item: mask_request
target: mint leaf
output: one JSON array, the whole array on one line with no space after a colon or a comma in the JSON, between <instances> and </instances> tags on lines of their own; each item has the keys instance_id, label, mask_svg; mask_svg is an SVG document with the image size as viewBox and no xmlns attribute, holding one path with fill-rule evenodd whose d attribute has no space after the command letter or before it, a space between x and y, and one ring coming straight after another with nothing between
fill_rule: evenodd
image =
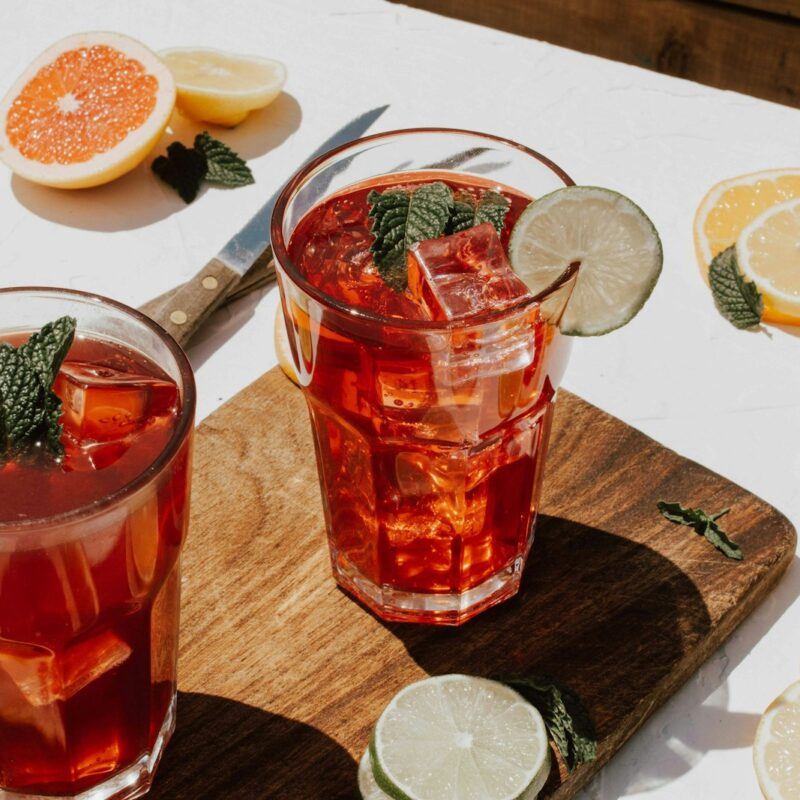
<instances>
[{"instance_id":1,"label":"mint leaf","mask_svg":"<svg viewBox=\"0 0 800 800\"><path fill-rule=\"evenodd\" d=\"M44 391L36 370L19 351L8 343L0 343L0 395L2 399L3 426L5 434L4 441L0 442L0 451L5 452L18 446L22 441L32 438L42 425L45 415Z\"/></svg>"},{"instance_id":2,"label":"mint leaf","mask_svg":"<svg viewBox=\"0 0 800 800\"><path fill-rule=\"evenodd\" d=\"M26 342L17 349L31 364L37 372L43 387L49 389L55 380L61 365L73 342L77 323L75 317L65 316L53 322L47 324L38 331L33 333Z\"/></svg>"},{"instance_id":3,"label":"mint leaf","mask_svg":"<svg viewBox=\"0 0 800 800\"><path fill-rule=\"evenodd\" d=\"M473 227L475 218L475 202L471 195L465 192L460 192L455 195L453 208L446 229L448 235L456 233Z\"/></svg>"},{"instance_id":4,"label":"mint leaf","mask_svg":"<svg viewBox=\"0 0 800 800\"><path fill-rule=\"evenodd\" d=\"M693 528L698 534L703 536L717 549L727 557L733 560L743 560L743 554L739 545L730 540L726 533L715 522L731 510L726 508L714 514L707 514L704 510L697 508L685 508L678 503L658 501L657 506L662 515L671 522Z\"/></svg>"},{"instance_id":5,"label":"mint leaf","mask_svg":"<svg viewBox=\"0 0 800 800\"><path fill-rule=\"evenodd\" d=\"M549 733L570 772L581 764L595 759L597 752L597 738L594 726L588 713L577 694L565 686L558 683L549 676L531 674L524 676L498 679L517 691L538 709L543 718Z\"/></svg>"},{"instance_id":6,"label":"mint leaf","mask_svg":"<svg viewBox=\"0 0 800 800\"><path fill-rule=\"evenodd\" d=\"M232 187L247 185L255 182L252 172L243 159L224 143L214 138L207 131L196 135L194 142L194 149L203 155L206 161L207 168L204 177L206 181Z\"/></svg>"},{"instance_id":7,"label":"mint leaf","mask_svg":"<svg viewBox=\"0 0 800 800\"><path fill-rule=\"evenodd\" d=\"M44 392L44 437L52 453L57 456L62 456L64 451L61 439L63 428L59 421L62 413L62 401L51 389L63 361L73 343L77 322L74 317L65 316L42 327L39 331L32 334L28 340L18 348L20 354L26 358L37 373Z\"/></svg>"},{"instance_id":8,"label":"mint leaf","mask_svg":"<svg viewBox=\"0 0 800 800\"><path fill-rule=\"evenodd\" d=\"M65 316L44 326L40 331L33 333L25 343L16 348L7 343L0 344L0 454L15 450L26 443L44 440L53 454L63 456L63 446L60 440L63 430L59 421L62 410L60 398L52 391L52 385L63 361L74 339L76 319Z\"/></svg>"},{"instance_id":9,"label":"mint leaf","mask_svg":"<svg viewBox=\"0 0 800 800\"><path fill-rule=\"evenodd\" d=\"M371 229L375 239L370 249L373 255L373 260L384 282L392 288L398 291L404 290L407 284L406 247L406 224L410 202L410 193L400 190L391 190L380 193L373 190L368 195L367 200L371 207L368 216L373 220Z\"/></svg>"},{"instance_id":10,"label":"mint leaf","mask_svg":"<svg viewBox=\"0 0 800 800\"><path fill-rule=\"evenodd\" d=\"M480 199L477 205L473 225L478 225L487 222L491 222L497 231L498 235L502 234L504 228L506 215L510 207L510 202L505 196L494 190L487 190Z\"/></svg>"},{"instance_id":11,"label":"mint leaf","mask_svg":"<svg viewBox=\"0 0 800 800\"><path fill-rule=\"evenodd\" d=\"M201 184L207 172L207 163L204 155L193 148L188 148L180 142L172 142L167 149L167 156L159 156L152 162L152 170L160 179L176 190L185 203L189 204L196 198Z\"/></svg>"},{"instance_id":12,"label":"mint leaf","mask_svg":"<svg viewBox=\"0 0 800 800\"><path fill-rule=\"evenodd\" d=\"M395 189L379 193L373 190L366 199L371 206L368 216L372 219L372 230L375 240L370 248L373 255L373 260L382 278L389 286L398 291L404 290L407 285L406 250L416 242L437 238L444 233L454 204L452 191L442 181L423 185L411 192Z\"/></svg>"},{"instance_id":13,"label":"mint leaf","mask_svg":"<svg viewBox=\"0 0 800 800\"><path fill-rule=\"evenodd\" d=\"M713 258L709 270L709 281L716 306L722 315L737 328L745 329L757 326L761 321L763 310L763 301L754 283L746 280L739 269L735 248L733 244Z\"/></svg>"}]
</instances>

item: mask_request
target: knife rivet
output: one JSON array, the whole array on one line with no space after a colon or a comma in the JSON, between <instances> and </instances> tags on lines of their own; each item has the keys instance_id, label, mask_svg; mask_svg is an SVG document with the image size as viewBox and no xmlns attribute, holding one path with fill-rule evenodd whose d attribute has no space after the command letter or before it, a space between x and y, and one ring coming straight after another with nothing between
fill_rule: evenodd
<instances>
[{"instance_id":1,"label":"knife rivet","mask_svg":"<svg viewBox=\"0 0 800 800\"><path fill-rule=\"evenodd\" d=\"M202 281L202 285L205 289L210 290L215 290L218 286L218 282L216 278L212 276L206 276Z\"/></svg>"},{"instance_id":2,"label":"knife rivet","mask_svg":"<svg viewBox=\"0 0 800 800\"><path fill-rule=\"evenodd\" d=\"M173 324L178 325L182 325L186 323L188 319L187 315L184 311L180 310L175 310L170 315L170 319Z\"/></svg>"}]
</instances>

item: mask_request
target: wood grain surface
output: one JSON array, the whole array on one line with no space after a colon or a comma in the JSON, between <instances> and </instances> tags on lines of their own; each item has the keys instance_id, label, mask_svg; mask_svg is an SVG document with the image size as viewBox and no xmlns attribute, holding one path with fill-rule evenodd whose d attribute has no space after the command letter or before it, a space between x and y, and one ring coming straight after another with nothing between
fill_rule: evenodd
<instances>
[{"instance_id":1,"label":"wood grain surface","mask_svg":"<svg viewBox=\"0 0 800 800\"><path fill-rule=\"evenodd\" d=\"M197 435L192 522L184 557L178 724L150 796L158 800L335 800L358 797L355 773L374 721L393 694L409 682L429 674L460 672L491 676L533 671L550 673L580 693L599 729L599 758L568 776L554 766L544 796L571 798L660 704L682 685L768 593L794 556L795 530L779 512L741 488L673 452L566 391L559 398L536 538L520 595L457 629L382 623L337 588L331 578L310 429L303 397L275 368L203 422ZM743 563L728 560L692 531L665 521L655 509L659 498L716 510L732 506L724 526L745 551Z\"/></svg>"},{"instance_id":2,"label":"wood grain surface","mask_svg":"<svg viewBox=\"0 0 800 800\"><path fill-rule=\"evenodd\" d=\"M800 30L797 0L740 0L734 4L703 0L394 0L419 8L510 32L724 89L730 89L800 108L800 50L797 46Z\"/></svg>"}]
</instances>

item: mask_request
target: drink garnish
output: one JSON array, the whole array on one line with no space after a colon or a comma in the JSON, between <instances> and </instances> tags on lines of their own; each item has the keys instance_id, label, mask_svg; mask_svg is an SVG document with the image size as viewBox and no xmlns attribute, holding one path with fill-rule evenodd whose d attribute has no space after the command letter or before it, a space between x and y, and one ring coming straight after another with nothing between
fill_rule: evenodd
<instances>
[{"instance_id":1,"label":"drink garnish","mask_svg":"<svg viewBox=\"0 0 800 800\"><path fill-rule=\"evenodd\" d=\"M743 560L743 553L739 545L730 540L726 533L717 525L717 521L731 510L727 508L710 515L700 508L685 508L678 503L659 501L657 506L662 515L671 522L693 528L696 533L705 537L711 544L728 558L739 561Z\"/></svg>"},{"instance_id":2,"label":"drink garnish","mask_svg":"<svg viewBox=\"0 0 800 800\"><path fill-rule=\"evenodd\" d=\"M656 228L643 210L623 194L602 187L572 186L557 190L534 201L522 212L512 231L508 248L511 265L534 295L547 290L575 262L581 266L559 324L561 332L569 335L592 336L608 333L628 323L641 309L653 290L662 269L663 250Z\"/></svg>"},{"instance_id":3,"label":"drink garnish","mask_svg":"<svg viewBox=\"0 0 800 800\"><path fill-rule=\"evenodd\" d=\"M477 201L468 192L460 192L455 195L454 206L446 230L448 234L459 232L479 225L486 222L492 223L498 234L502 234L505 223L505 218L510 206L510 201L503 195L495 190L490 189L485 191Z\"/></svg>"},{"instance_id":4,"label":"drink garnish","mask_svg":"<svg viewBox=\"0 0 800 800\"><path fill-rule=\"evenodd\" d=\"M371 248L373 261L385 283L398 291L403 291L407 285L406 253L411 246L419 242L438 238L443 235L457 233L487 222L492 223L499 234L503 231L505 217L510 207L510 201L496 190L488 189L477 199L468 193L461 191L454 195L451 189L440 180L408 190L396 188L379 193L373 189L366 199L370 205L369 215L375 240Z\"/></svg>"},{"instance_id":5,"label":"drink garnish","mask_svg":"<svg viewBox=\"0 0 800 800\"><path fill-rule=\"evenodd\" d=\"M152 170L160 179L175 189L187 205L195 199L203 181L230 187L244 186L255 182L252 172L244 160L229 147L206 132L196 135L192 149L179 142L173 142L167 148L167 156L159 156L152 162Z\"/></svg>"},{"instance_id":6,"label":"drink garnish","mask_svg":"<svg viewBox=\"0 0 800 800\"><path fill-rule=\"evenodd\" d=\"M736 246L731 245L712 259L709 270L709 280L715 303L719 311L731 324L740 329L752 328L760 324L763 312L763 303L762 298L755 284L744 277L738 265Z\"/></svg>"},{"instance_id":7,"label":"drink garnish","mask_svg":"<svg viewBox=\"0 0 800 800\"><path fill-rule=\"evenodd\" d=\"M444 234L449 219L454 207L453 192L443 183L439 181L419 186L412 191L392 189L380 193L374 190L368 194L367 201L370 205L369 216L372 221L372 229L375 239L370 249L373 255L373 260L384 282L397 291L403 291L407 285L406 252L410 246L420 241L437 238Z\"/></svg>"},{"instance_id":8,"label":"drink garnish","mask_svg":"<svg viewBox=\"0 0 800 800\"><path fill-rule=\"evenodd\" d=\"M543 718L551 739L555 743L570 773L581 764L595 759L597 750L597 740L594 726L588 713L582 702L575 692L548 676L535 674L530 674L520 677L499 679L516 690L539 710Z\"/></svg>"},{"instance_id":9,"label":"drink garnish","mask_svg":"<svg viewBox=\"0 0 800 800\"><path fill-rule=\"evenodd\" d=\"M64 451L61 441L62 427L59 421L61 414L61 399L51 390L54 380L74 338L76 319L66 316L44 326L40 331L33 333L25 343L16 348L8 343L0 343L0 457L29 445L44 441L53 455L60 457Z\"/></svg>"}]
</instances>

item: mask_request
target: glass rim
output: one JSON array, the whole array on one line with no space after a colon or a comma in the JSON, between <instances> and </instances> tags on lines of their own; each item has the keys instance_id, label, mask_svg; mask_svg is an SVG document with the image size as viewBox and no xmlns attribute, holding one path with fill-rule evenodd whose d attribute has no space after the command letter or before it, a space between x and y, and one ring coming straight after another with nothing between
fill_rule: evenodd
<instances>
[{"instance_id":1,"label":"glass rim","mask_svg":"<svg viewBox=\"0 0 800 800\"><path fill-rule=\"evenodd\" d=\"M491 323L505 318L541 303L571 280L578 267L572 263L550 284L535 295L524 298L512 305L501 309L455 320L420 320L383 316L365 309L354 308L334 298L308 281L290 258L282 227L282 223L288 204L303 184L306 178L320 167L348 150L369 142L419 133L452 134L486 139L516 149L538 161L553 172L567 187L575 185L573 179L553 161L539 152L508 138L466 129L434 127L417 127L380 132L349 141L330 150L305 164L288 180L276 200L271 219L270 236L274 258L280 269L304 292L326 308L352 319L413 331L444 330Z\"/></svg>"},{"instance_id":2,"label":"glass rim","mask_svg":"<svg viewBox=\"0 0 800 800\"><path fill-rule=\"evenodd\" d=\"M15 521L0 521L0 536L17 533L21 534L71 524L94 516L112 507L154 481L166 468L183 444L193 425L196 402L196 390L194 374L187 356L175 339L161 326L145 314L125 304L99 294L67 288L39 286L0 287L0 295L13 294L30 294L62 296L80 301L88 301L99 306L109 306L145 325L163 342L175 359L180 375L183 402L178 420L172 435L160 453L148 466L129 481L117 489L87 504L52 515Z\"/></svg>"}]
</instances>

